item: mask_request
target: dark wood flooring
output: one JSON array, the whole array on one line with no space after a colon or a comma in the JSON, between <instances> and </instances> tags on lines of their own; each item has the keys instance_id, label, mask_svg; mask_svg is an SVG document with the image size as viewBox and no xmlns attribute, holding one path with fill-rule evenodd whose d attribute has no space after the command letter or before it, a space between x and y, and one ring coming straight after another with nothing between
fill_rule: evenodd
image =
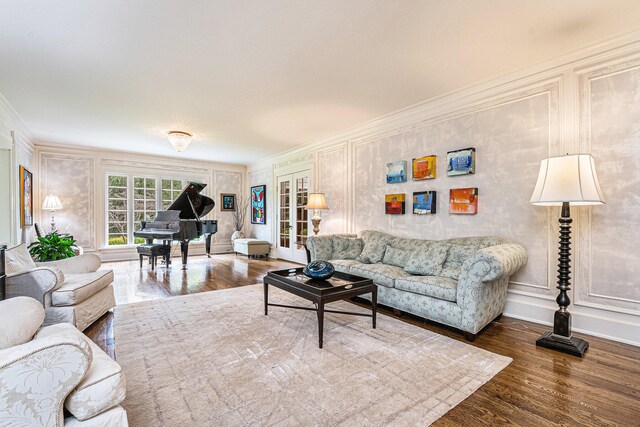
<instances>
[{"instance_id":1,"label":"dark wood flooring","mask_svg":"<svg viewBox=\"0 0 640 427\"><path fill-rule=\"evenodd\" d=\"M590 348L582 359L535 346L535 341L548 327L504 317L491 324L471 345L513 358L513 362L476 392L436 422L435 426L488 426L503 425L544 426L560 425L571 426L640 426L640 348L594 337L584 336L590 343ZM104 266L115 270L116 303L120 304L261 283L262 277L270 270L287 268L296 264L278 260L252 259L231 255L214 255L210 260L205 257L190 257L188 271L182 272L176 263L167 271L163 266L152 272L146 267L140 271L137 261L110 263ZM86 334L110 354L114 356L113 315L108 313L86 330ZM465 341L460 333L409 315L402 315L401 320L455 339ZM396 317L391 310L381 307L380 314Z\"/></svg>"}]
</instances>

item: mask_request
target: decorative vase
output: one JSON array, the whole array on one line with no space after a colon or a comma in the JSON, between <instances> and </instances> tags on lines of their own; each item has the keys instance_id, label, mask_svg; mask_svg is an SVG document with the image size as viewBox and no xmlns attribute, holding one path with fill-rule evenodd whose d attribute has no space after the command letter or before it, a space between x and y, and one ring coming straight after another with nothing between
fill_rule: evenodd
<instances>
[{"instance_id":1,"label":"decorative vase","mask_svg":"<svg viewBox=\"0 0 640 427\"><path fill-rule=\"evenodd\" d=\"M313 279L317 279L324 280L330 278L335 273L335 269L333 265L326 261L321 260L317 260L311 262L303 268L303 273L307 276Z\"/></svg>"},{"instance_id":2,"label":"decorative vase","mask_svg":"<svg viewBox=\"0 0 640 427\"><path fill-rule=\"evenodd\" d=\"M240 230L238 231L234 231L234 232L231 237L231 239L232 245L234 241L239 238L243 238L244 236L243 232Z\"/></svg>"}]
</instances>

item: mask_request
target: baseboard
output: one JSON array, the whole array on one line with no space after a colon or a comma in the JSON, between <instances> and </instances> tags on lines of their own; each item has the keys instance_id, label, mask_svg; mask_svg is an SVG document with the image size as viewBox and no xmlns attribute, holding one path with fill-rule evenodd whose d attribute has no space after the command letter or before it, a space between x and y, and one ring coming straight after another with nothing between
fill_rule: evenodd
<instances>
[{"instance_id":1,"label":"baseboard","mask_svg":"<svg viewBox=\"0 0 640 427\"><path fill-rule=\"evenodd\" d=\"M104 262L137 260L139 257L135 247L126 247L122 248L109 248L98 250L96 252ZM217 254L232 253L233 251L230 241L229 243L211 243L211 254ZM206 254L205 245L202 243L197 243L189 246L189 256L196 255L202 255ZM180 258L180 252L179 245L175 245L172 251L172 259Z\"/></svg>"},{"instance_id":2,"label":"baseboard","mask_svg":"<svg viewBox=\"0 0 640 427\"><path fill-rule=\"evenodd\" d=\"M572 330L577 333L595 336L636 346L640 346L640 317L624 313L597 309L588 307L571 305L569 309L572 315ZM552 326L554 313L558 308L555 301L537 297L513 293L508 294L504 315L510 317L535 323Z\"/></svg>"}]
</instances>

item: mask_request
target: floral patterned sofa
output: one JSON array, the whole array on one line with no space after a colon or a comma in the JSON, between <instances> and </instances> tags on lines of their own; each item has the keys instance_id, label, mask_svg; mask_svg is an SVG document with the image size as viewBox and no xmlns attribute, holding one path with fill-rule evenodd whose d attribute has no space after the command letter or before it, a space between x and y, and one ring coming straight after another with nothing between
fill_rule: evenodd
<instances>
[{"instance_id":1,"label":"floral patterned sofa","mask_svg":"<svg viewBox=\"0 0 640 427\"><path fill-rule=\"evenodd\" d=\"M400 238L381 232L368 230L361 233L360 237L353 235L330 235L309 237L307 246L311 260L329 260L338 271L372 279L378 287L378 303L456 328L464 332L467 339L474 340L480 331L503 312L506 300L509 277L527 264L527 253L522 246L500 237L490 236L456 238L442 241Z\"/></svg>"}]
</instances>

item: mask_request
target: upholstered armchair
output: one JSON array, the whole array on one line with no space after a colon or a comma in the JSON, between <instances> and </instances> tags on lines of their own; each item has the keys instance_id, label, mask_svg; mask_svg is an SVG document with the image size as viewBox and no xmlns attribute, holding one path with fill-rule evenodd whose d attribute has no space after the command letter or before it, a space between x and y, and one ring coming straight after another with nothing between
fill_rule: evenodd
<instances>
[{"instance_id":1,"label":"upholstered armchair","mask_svg":"<svg viewBox=\"0 0 640 427\"><path fill-rule=\"evenodd\" d=\"M120 366L96 345L70 324L59 324L38 329L45 318L45 311L40 302L26 296L0 301L0 426L83 426L122 427L128 425L126 412L120 405L126 394L125 378Z\"/></svg>"},{"instance_id":2,"label":"upholstered armchair","mask_svg":"<svg viewBox=\"0 0 640 427\"><path fill-rule=\"evenodd\" d=\"M63 322L70 323L82 331L115 305L112 270L99 270L101 263L100 258L93 254L87 254L52 262L34 262L24 244L8 248L5 253L6 263L6 297L28 296L40 302L46 310L44 326Z\"/></svg>"}]
</instances>

